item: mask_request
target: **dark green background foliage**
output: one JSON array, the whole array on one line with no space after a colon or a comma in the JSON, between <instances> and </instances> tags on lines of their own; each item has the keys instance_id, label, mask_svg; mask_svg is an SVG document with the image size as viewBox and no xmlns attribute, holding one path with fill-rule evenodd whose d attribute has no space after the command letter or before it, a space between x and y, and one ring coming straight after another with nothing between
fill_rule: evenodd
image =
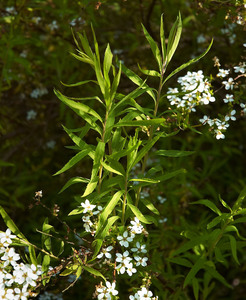
<instances>
[{"instance_id":1,"label":"dark green background foliage","mask_svg":"<svg viewBox=\"0 0 246 300\"><path fill-rule=\"evenodd\" d=\"M95 96L94 85L84 85L71 89L62 85L61 81L67 84L89 79L95 79L90 68L74 59L68 52L76 52L71 27L74 33L85 31L90 41L92 41L90 26L94 26L100 49L104 50L108 42L112 51L129 68L140 75L137 63L143 68L154 69L151 51L142 31L141 22L159 44L159 28L160 16L164 12L164 29L168 33L180 10L183 21L183 31L180 43L170 66L170 71L183 63L205 51L213 37L213 46L207 55L197 63L189 67L190 71L203 70L204 74L214 76L213 84L217 101L211 106L192 114L195 125L204 114L223 113L222 99L226 91L220 89L220 82L216 77L217 70L214 66L213 57L217 55L223 68L229 68L243 60L243 43L245 43L245 25L237 25L233 32L236 36L235 42L231 44L227 35L220 30L237 21L238 13L245 14L242 1L205 1L165 0L113 1L19 0L13 1L5 0L0 2L0 136L1 140L0 165L0 202L24 234L35 243L39 243L40 236L35 230L40 228L47 214L46 209L35 205L33 198L36 191L43 190L43 203L52 209L56 203L60 208L59 216L79 230L82 226L80 219L66 216L75 206L73 197L82 192L80 185L75 185L61 194L57 193L72 176L90 177L91 162L85 160L60 176L52 177L71 157L71 150L63 148L71 143L60 124L70 128L82 127L81 121L76 115L57 99L53 92L54 86L66 95L77 97ZM245 156L246 142L246 126L245 117L238 116L238 120L231 125L227 131L225 140L216 140L205 127L198 128L203 134L198 134L189 130L183 130L177 135L159 142L153 151L164 149L174 149L195 151L192 156L176 158L162 158L156 163L163 165L167 171L184 168L187 172L153 188L149 193L154 200L159 195L168 198L164 204L157 204L162 216L168 221L159 225L159 230L149 228L153 263L163 268L163 279L154 281L157 295L160 289L168 290L170 299L194 299L192 288L183 289L184 275L188 273L187 268L168 262L165 258L182 245L185 239L179 233L186 231L201 233L205 224L212 220L215 214L204 206L189 204L200 199L209 199L221 208L219 194L231 207L246 183L246 160ZM243 299L245 294L245 270L246 264L243 247L238 249L239 267L232 257L227 257L227 262L218 270L234 288L228 288L218 281L208 299ZM64 299L89 299L94 291L94 278L86 279L82 276L77 284L64 294ZM125 95L136 87L123 74L120 89ZM56 293L69 284L59 280L49 289ZM30 96L36 88L47 89L47 93L36 98ZM245 101L245 91L242 87L234 93L241 102ZM147 96L141 99L140 105L147 107L152 104ZM63 228L49 215L50 219L56 230L62 232ZM176 87L177 75L169 81L168 86ZM96 136L85 137L89 144L94 142ZM242 235L245 236L245 224L238 226ZM203 43L196 42L201 33L205 38ZM159 109L167 110L167 104L164 100ZM37 113L33 119L28 117L31 110ZM245 77L238 84L245 88ZM98 105L95 101L94 108L100 114Z\"/></svg>"}]
</instances>

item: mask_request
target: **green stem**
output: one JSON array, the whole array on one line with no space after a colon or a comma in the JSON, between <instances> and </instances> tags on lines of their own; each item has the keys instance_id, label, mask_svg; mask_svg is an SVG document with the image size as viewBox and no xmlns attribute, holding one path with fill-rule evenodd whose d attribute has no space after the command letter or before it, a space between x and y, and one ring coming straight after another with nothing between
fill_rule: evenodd
<instances>
[{"instance_id":1,"label":"green stem","mask_svg":"<svg viewBox=\"0 0 246 300\"><path fill-rule=\"evenodd\" d=\"M102 141L103 143L105 138L105 133L106 125L109 113L107 109L106 111L105 118L103 126ZM98 189L98 193L100 193L102 181L102 176L103 166L101 163L99 170L99 180Z\"/></svg>"},{"instance_id":2,"label":"green stem","mask_svg":"<svg viewBox=\"0 0 246 300\"><path fill-rule=\"evenodd\" d=\"M127 203L127 190L128 178L126 175L125 182L125 191L123 200L122 213L122 225L124 225L125 219L126 201Z\"/></svg>"},{"instance_id":3,"label":"green stem","mask_svg":"<svg viewBox=\"0 0 246 300\"><path fill-rule=\"evenodd\" d=\"M163 76L165 72L166 71L162 71L162 75L160 78L159 86L158 90L157 97L156 101L153 115L156 117L158 110L160 100L161 96L161 93L163 85ZM144 157L142 167L142 174L144 174L146 168L148 157L148 152L147 152ZM141 187L139 187L137 191L136 199L135 204L135 206L139 206L138 205L140 199ZM152 140L154 131L154 125L152 125L150 129L149 140Z\"/></svg>"}]
</instances>

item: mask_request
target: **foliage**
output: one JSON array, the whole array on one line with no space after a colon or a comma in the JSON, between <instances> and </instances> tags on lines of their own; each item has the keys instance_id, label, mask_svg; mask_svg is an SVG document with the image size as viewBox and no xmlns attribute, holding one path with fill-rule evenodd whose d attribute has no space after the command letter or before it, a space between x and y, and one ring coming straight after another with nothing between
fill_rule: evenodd
<instances>
[{"instance_id":1,"label":"foliage","mask_svg":"<svg viewBox=\"0 0 246 300\"><path fill-rule=\"evenodd\" d=\"M91 298L96 289L95 297L105 294L114 299L140 298L147 294L152 299L158 296L162 299L210 299L228 297L239 300L244 288L234 293L243 275L245 239L240 233L244 225L245 172L242 166L243 156L235 164L235 157L241 154L236 142L239 138L244 148L241 136L245 129L243 121L245 94L245 65L240 64L243 33L232 24L244 25L242 3L229 0L226 6L221 2L200 1L199 7L186 1L177 1L184 19L174 7L166 13L170 1L137 4L111 1L97 2L75 1L72 5L65 1L44 1L16 2L14 7L10 2L1 12L3 37L1 46L2 68L1 92L3 105L1 130L5 134L4 155L0 166L3 171L2 199L1 215L14 235L12 246L28 247L28 252L19 251L24 262L43 272L30 290L32 297L40 293L40 300L47 287L56 294L64 290L64 298L75 297ZM18 228L12 220L17 218L10 210L16 207L23 209L29 201L21 199L42 188L46 193L42 199L42 191L36 192L32 205L42 208L29 213L28 222L21 215L18 222L26 225ZM58 128L62 121L64 131L74 144L68 147L75 153L72 157L54 144L54 139L66 145L67 139ZM186 68L191 71L195 62L194 70L203 69L178 78L181 88L175 88L176 74ZM120 20L112 34L105 16ZM217 139L227 136L225 141L217 140L200 128L207 123ZM214 59L219 74L206 63L215 55L221 59ZM224 134L228 122L234 120L235 112L238 122ZM58 125L51 134L47 130L54 118ZM79 18L76 11L82 8L88 19ZM222 68L232 80L232 86L221 73ZM18 133L14 121L20 126L20 138L10 139ZM72 35L77 49L75 53L70 46ZM64 48L69 50L75 59L67 58ZM136 13L136 7L142 17L142 29ZM55 84L54 94L61 102L60 107L51 91ZM125 22L130 12L134 12L132 20ZM75 29L71 32L67 22L68 18ZM192 103L184 101L191 92ZM40 160L37 147L44 149ZM225 52L223 45L235 45ZM34 132L23 138L31 127ZM160 11L165 11L158 25ZM171 104L178 97L181 104ZM210 119L202 115L215 113ZM171 28L170 24L177 14L177 18ZM33 233L36 227L41 237ZM143 36L149 45L144 47ZM64 165L64 152L68 162ZM99 27L105 29L98 35ZM2 232L1 241L7 237ZM226 95L233 92L233 99ZM210 23L204 22L209 15ZM203 82L208 88L201 89ZM212 33L215 40L212 48ZM21 102L16 104L16 95ZM43 225L39 221L42 213ZM238 40L235 44L235 30ZM61 176L50 177L52 173ZM207 91L207 98L202 94ZM231 75L233 71L240 74Z\"/></svg>"}]
</instances>

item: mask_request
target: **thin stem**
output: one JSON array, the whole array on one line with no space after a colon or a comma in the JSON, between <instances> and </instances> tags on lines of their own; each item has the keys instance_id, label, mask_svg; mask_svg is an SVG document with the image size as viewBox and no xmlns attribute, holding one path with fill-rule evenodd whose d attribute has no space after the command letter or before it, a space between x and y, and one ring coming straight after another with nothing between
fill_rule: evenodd
<instances>
[{"instance_id":1,"label":"thin stem","mask_svg":"<svg viewBox=\"0 0 246 300\"><path fill-rule=\"evenodd\" d=\"M108 111L107 109L106 111L105 118L103 126L102 141L103 143L105 138L106 125L108 117L109 112ZM99 178L98 189L98 193L100 193L102 181L102 176L103 166L101 163L99 170Z\"/></svg>"},{"instance_id":2,"label":"thin stem","mask_svg":"<svg viewBox=\"0 0 246 300\"><path fill-rule=\"evenodd\" d=\"M123 200L122 213L122 225L124 225L125 219L126 202L127 200L127 188L128 178L126 175L125 182L125 191Z\"/></svg>"}]
</instances>

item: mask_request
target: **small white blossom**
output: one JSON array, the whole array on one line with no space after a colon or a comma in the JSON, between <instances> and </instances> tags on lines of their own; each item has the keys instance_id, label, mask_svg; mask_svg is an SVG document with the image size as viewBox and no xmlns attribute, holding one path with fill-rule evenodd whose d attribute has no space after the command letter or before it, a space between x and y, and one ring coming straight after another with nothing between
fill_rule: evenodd
<instances>
[{"instance_id":1,"label":"small white blossom","mask_svg":"<svg viewBox=\"0 0 246 300\"><path fill-rule=\"evenodd\" d=\"M122 236L117 236L117 240L119 240L120 245L126 247L126 248L129 247L129 242L132 242L133 240L132 236L128 236L128 231L125 231Z\"/></svg>"},{"instance_id":2,"label":"small white blossom","mask_svg":"<svg viewBox=\"0 0 246 300\"><path fill-rule=\"evenodd\" d=\"M146 246L145 244L141 245L138 241L136 244L136 247L135 248L131 248L131 251L134 252L147 253Z\"/></svg>"},{"instance_id":3,"label":"small white blossom","mask_svg":"<svg viewBox=\"0 0 246 300\"><path fill-rule=\"evenodd\" d=\"M96 257L100 259L101 258L104 256L109 259L111 259L112 255L109 253L113 248L112 246L108 246L107 248L102 248L101 253Z\"/></svg>"},{"instance_id":4,"label":"small white blossom","mask_svg":"<svg viewBox=\"0 0 246 300\"><path fill-rule=\"evenodd\" d=\"M225 89L227 90L231 89L232 91L234 83L233 78L229 78L228 81L221 81L223 82L221 83L225 85Z\"/></svg>"},{"instance_id":5,"label":"small white blossom","mask_svg":"<svg viewBox=\"0 0 246 300\"><path fill-rule=\"evenodd\" d=\"M87 198L84 203L82 201L81 205L84 209L83 213L92 212L93 210L93 209L97 206L95 205L90 204L90 202Z\"/></svg>"},{"instance_id":6,"label":"small white blossom","mask_svg":"<svg viewBox=\"0 0 246 300\"><path fill-rule=\"evenodd\" d=\"M149 258L145 257L134 256L134 258L136 261L136 266L139 266L140 265L144 267L148 265L147 264L148 259Z\"/></svg>"},{"instance_id":7,"label":"small white blossom","mask_svg":"<svg viewBox=\"0 0 246 300\"><path fill-rule=\"evenodd\" d=\"M233 102L234 100L233 95L227 94L226 93L226 98L223 99L224 103Z\"/></svg>"},{"instance_id":8,"label":"small white blossom","mask_svg":"<svg viewBox=\"0 0 246 300\"><path fill-rule=\"evenodd\" d=\"M219 69L219 73L217 73L217 77L227 77L225 76L229 75L230 70L226 69L228 70L224 69Z\"/></svg>"}]
</instances>

